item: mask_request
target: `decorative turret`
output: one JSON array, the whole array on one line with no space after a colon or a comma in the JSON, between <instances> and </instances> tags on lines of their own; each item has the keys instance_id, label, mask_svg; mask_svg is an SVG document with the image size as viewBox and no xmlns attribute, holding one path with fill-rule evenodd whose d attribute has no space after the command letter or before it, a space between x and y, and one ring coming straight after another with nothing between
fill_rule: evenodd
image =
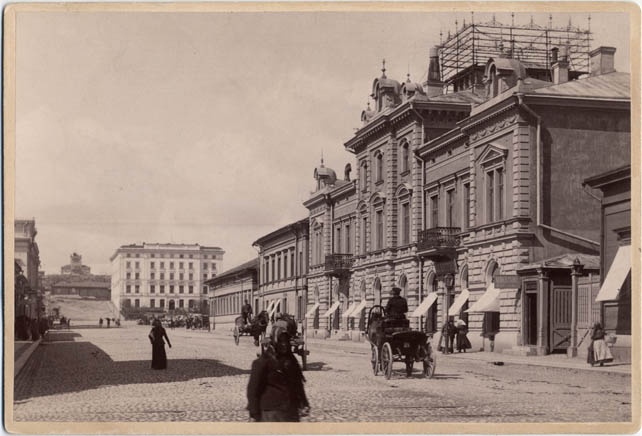
<instances>
[{"instance_id":1,"label":"decorative turret","mask_svg":"<svg viewBox=\"0 0 642 436\"><path fill-rule=\"evenodd\" d=\"M326 168L324 165L323 157L321 157L321 163L319 167L315 168L314 173L314 177L317 183L316 190L320 190L328 186L334 186L337 179L335 171L330 168Z\"/></svg>"},{"instance_id":2,"label":"decorative turret","mask_svg":"<svg viewBox=\"0 0 642 436\"><path fill-rule=\"evenodd\" d=\"M385 71L385 58L383 61L382 76L374 80L373 84L371 97L376 101L376 111L381 112L387 109L395 106L401 103L400 92L400 84L395 80L387 78Z\"/></svg>"},{"instance_id":3,"label":"decorative turret","mask_svg":"<svg viewBox=\"0 0 642 436\"><path fill-rule=\"evenodd\" d=\"M429 52L429 60L428 75L426 83L424 85L425 90L428 97L433 97L443 94L444 84L441 80L440 73L438 49L439 51L439 46L433 46Z\"/></svg>"}]
</instances>

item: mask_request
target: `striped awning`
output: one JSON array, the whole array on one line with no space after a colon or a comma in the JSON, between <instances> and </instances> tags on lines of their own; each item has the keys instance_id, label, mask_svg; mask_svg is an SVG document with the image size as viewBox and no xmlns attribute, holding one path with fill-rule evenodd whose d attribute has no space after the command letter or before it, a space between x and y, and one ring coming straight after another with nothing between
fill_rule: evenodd
<instances>
[{"instance_id":1,"label":"striped awning","mask_svg":"<svg viewBox=\"0 0 642 436\"><path fill-rule=\"evenodd\" d=\"M332 304L328 310L320 317L324 318L328 317L331 315L336 311L340 304L340 301L336 301L336 302Z\"/></svg>"},{"instance_id":2,"label":"striped awning","mask_svg":"<svg viewBox=\"0 0 642 436\"><path fill-rule=\"evenodd\" d=\"M318 309L320 305L319 303L315 303L310 310L307 311L304 317L305 319L312 317L317 309Z\"/></svg>"},{"instance_id":3,"label":"striped awning","mask_svg":"<svg viewBox=\"0 0 642 436\"><path fill-rule=\"evenodd\" d=\"M352 303L346 311L342 314L342 318L348 318L352 312L356 307L359 304L355 302L356 303Z\"/></svg>"},{"instance_id":4,"label":"striped awning","mask_svg":"<svg viewBox=\"0 0 642 436\"><path fill-rule=\"evenodd\" d=\"M355 317L366 307L367 303L367 302L364 298L354 309L349 315L351 317Z\"/></svg>"},{"instance_id":5,"label":"striped awning","mask_svg":"<svg viewBox=\"0 0 642 436\"><path fill-rule=\"evenodd\" d=\"M596 298L595 302L618 300L620 290L631 268L631 248L629 244L625 246L620 246L612 263L605 279Z\"/></svg>"},{"instance_id":6,"label":"striped awning","mask_svg":"<svg viewBox=\"0 0 642 436\"><path fill-rule=\"evenodd\" d=\"M271 312L271 310L274 304L275 304L275 300L271 300L265 310L269 315Z\"/></svg>"},{"instance_id":7,"label":"striped awning","mask_svg":"<svg viewBox=\"0 0 642 436\"><path fill-rule=\"evenodd\" d=\"M270 312L269 313L270 318L272 317L277 310L278 309L280 309L281 304L281 300L279 299L275 300L274 299L274 304Z\"/></svg>"},{"instance_id":8,"label":"striped awning","mask_svg":"<svg viewBox=\"0 0 642 436\"><path fill-rule=\"evenodd\" d=\"M410 316L414 317L418 317L424 315L437 299L437 293L431 291L422 302L410 315Z\"/></svg>"},{"instance_id":9,"label":"striped awning","mask_svg":"<svg viewBox=\"0 0 642 436\"><path fill-rule=\"evenodd\" d=\"M491 283L484 294L468 309L467 308L466 312L500 312L500 297L501 291L493 286L495 285Z\"/></svg>"},{"instance_id":10,"label":"striped awning","mask_svg":"<svg viewBox=\"0 0 642 436\"><path fill-rule=\"evenodd\" d=\"M454 302L451 306L448 311L448 316L457 316L465 303L469 297L469 293L468 289L463 289L460 293L456 298Z\"/></svg>"}]
</instances>

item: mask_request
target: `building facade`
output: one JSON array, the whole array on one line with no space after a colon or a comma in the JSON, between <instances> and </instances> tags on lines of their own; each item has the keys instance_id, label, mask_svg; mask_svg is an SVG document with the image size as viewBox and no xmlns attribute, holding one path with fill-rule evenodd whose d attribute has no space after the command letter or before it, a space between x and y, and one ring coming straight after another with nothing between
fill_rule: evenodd
<instances>
[{"instance_id":1,"label":"building facade","mask_svg":"<svg viewBox=\"0 0 642 436\"><path fill-rule=\"evenodd\" d=\"M87 275L91 274L91 267L82 264L82 256L74 252L70 256L70 264L61 267L61 274L66 275Z\"/></svg>"},{"instance_id":2,"label":"building facade","mask_svg":"<svg viewBox=\"0 0 642 436\"><path fill-rule=\"evenodd\" d=\"M361 115L362 126L344 146L356 156L357 177L350 187L321 165L315 172L318 188L304 204L310 211L310 260L307 327L317 336L362 339L366 309L387 302L392 286L399 286L409 303L411 326L437 333L448 318L461 318L468 324L474 348L484 348L491 342L494 351L530 354L577 351L582 336L595 316L595 284L599 282L600 218L592 197L581 186L587 176L630 162L630 75L613 71L615 48L601 47L589 53L588 45L578 40L561 47L546 44L545 57L517 58L515 47L531 38L524 34L506 50L499 44L491 58L472 57L470 66L448 67L449 76L442 75L440 62L450 59L452 48L437 47L430 52L428 80L422 85L409 81L399 83L383 74L372 83L373 110L369 106ZM349 247L336 244L348 234L341 222L349 223Z\"/></svg>"},{"instance_id":3,"label":"building facade","mask_svg":"<svg viewBox=\"0 0 642 436\"><path fill-rule=\"evenodd\" d=\"M631 362L631 338L632 302L631 269L631 169L630 164L622 167L587 178L584 183L591 188L601 191L601 249L600 253L602 276L602 283L598 294L594 300L599 305L600 319L607 332L615 334L618 338L612 349L615 360Z\"/></svg>"},{"instance_id":4,"label":"building facade","mask_svg":"<svg viewBox=\"0 0 642 436\"><path fill-rule=\"evenodd\" d=\"M16 318L38 319L44 309L42 302L42 294L39 269L40 265L39 249L36 240L37 231L35 223L35 220L20 220L14 221L14 262L16 265L16 281L14 306Z\"/></svg>"},{"instance_id":5,"label":"building facade","mask_svg":"<svg viewBox=\"0 0 642 436\"><path fill-rule=\"evenodd\" d=\"M213 330L232 331L234 327L236 318L241 315L241 310L246 301L253 305L253 311L256 315L259 306L258 289L258 259L254 259L204 281L209 290L208 294L210 325Z\"/></svg>"},{"instance_id":6,"label":"building facade","mask_svg":"<svg viewBox=\"0 0 642 436\"><path fill-rule=\"evenodd\" d=\"M208 290L205 281L216 276L223 260L224 250L218 247L208 247L195 244L154 244L145 243L120 246L110 259L112 265L111 286L111 299L118 310L125 311L129 308L143 308L162 309L167 313L177 309L200 313L207 310Z\"/></svg>"},{"instance_id":7,"label":"building facade","mask_svg":"<svg viewBox=\"0 0 642 436\"><path fill-rule=\"evenodd\" d=\"M259 248L259 291L252 302L255 313L262 310L267 310L270 316L276 313L286 313L294 316L297 321L301 321L305 315L307 302L308 288L307 282L309 251L309 219L305 218L285 226L257 239L252 245Z\"/></svg>"}]
</instances>

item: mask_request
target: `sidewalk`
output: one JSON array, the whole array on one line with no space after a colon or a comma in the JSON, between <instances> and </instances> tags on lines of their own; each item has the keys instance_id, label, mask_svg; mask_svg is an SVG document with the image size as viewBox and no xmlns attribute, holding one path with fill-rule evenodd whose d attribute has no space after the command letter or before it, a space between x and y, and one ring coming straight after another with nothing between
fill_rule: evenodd
<instances>
[{"instance_id":1,"label":"sidewalk","mask_svg":"<svg viewBox=\"0 0 642 436\"><path fill-rule=\"evenodd\" d=\"M490 364L503 365L515 364L550 367L623 374L631 375L631 363L608 363L602 367L596 366L592 367L586 363L586 356L582 355L574 358L569 358L563 354L553 354L542 356L521 356L506 354L499 352L490 352L474 351L472 352L447 354L437 353L437 361L460 359L480 361ZM348 340L328 339L307 338L306 345L310 350L325 350L366 355L370 355L370 345L367 341L357 342ZM233 333L224 331L212 331L211 334L222 337L231 337Z\"/></svg>"},{"instance_id":2,"label":"sidewalk","mask_svg":"<svg viewBox=\"0 0 642 436\"><path fill-rule=\"evenodd\" d=\"M42 341L42 337L35 341L14 341L14 377L18 375L32 354Z\"/></svg>"}]
</instances>

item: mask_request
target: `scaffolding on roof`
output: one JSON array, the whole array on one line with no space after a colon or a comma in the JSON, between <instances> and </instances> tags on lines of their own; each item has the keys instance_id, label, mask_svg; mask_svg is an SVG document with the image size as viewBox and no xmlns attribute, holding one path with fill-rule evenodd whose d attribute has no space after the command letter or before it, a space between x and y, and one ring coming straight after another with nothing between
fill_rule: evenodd
<instances>
[{"instance_id":1,"label":"scaffolding on roof","mask_svg":"<svg viewBox=\"0 0 642 436\"><path fill-rule=\"evenodd\" d=\"M526 25L504 25L493 18L491 22L465 24L451 36L449 31L447 40L440 44L439 54L441 78L447 85L451 85L461 72L470 68L483 66L489 57L509 57L520 60L525 66L550 71L553 60L551 50L555 47L567 47L569 70L582 74L589 72L589 55L592 36L590 28L585 30L569 25L565 27L552 27L550 17L548 27L539 26L532 21Z\"/></svg>"}]
</instances>

